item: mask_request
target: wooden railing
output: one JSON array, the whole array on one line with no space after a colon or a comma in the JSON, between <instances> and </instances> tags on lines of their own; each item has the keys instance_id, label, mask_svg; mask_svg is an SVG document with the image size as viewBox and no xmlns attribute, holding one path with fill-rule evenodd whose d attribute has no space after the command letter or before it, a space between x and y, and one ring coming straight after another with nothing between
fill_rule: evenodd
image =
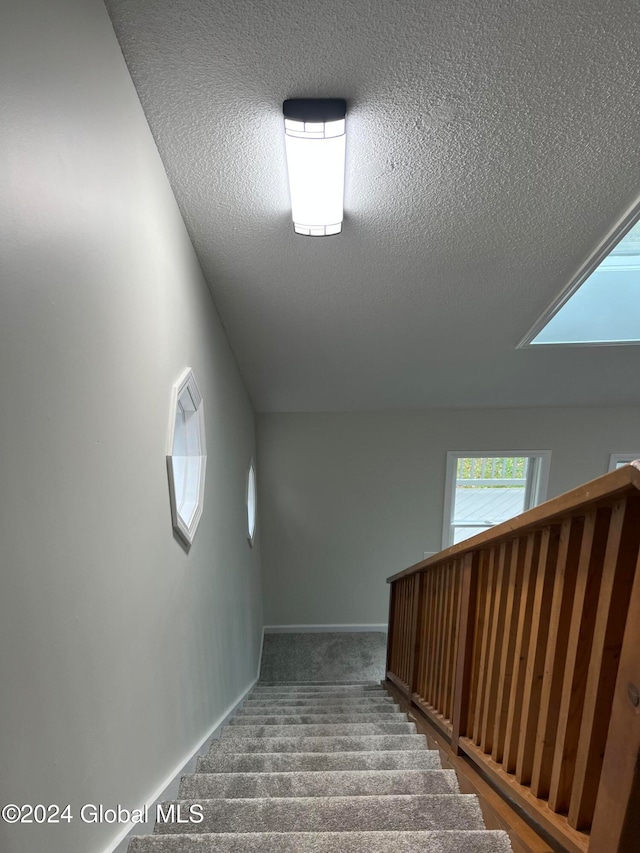
<instances>
[{"instance_id":1,"label":"wooden railing","mask_svg":"<svg viewBox=\"0 0 640 853\"><path fill-rule=\"evenodd\" d=\"M636 461L444 551L391 577L387 678L403 692L414 708L449 739L454 750L475 764L482 774L562 849L594 853L637 852L640 847L640 465Z\"/></svg>"}]
</instances>

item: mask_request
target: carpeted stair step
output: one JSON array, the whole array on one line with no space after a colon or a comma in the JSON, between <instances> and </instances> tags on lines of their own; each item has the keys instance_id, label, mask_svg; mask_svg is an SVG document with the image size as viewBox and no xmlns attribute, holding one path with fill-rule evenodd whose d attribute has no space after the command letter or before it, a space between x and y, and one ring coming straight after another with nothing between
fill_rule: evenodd
<instances>
[{"instance_id":1,"label":"carpeted stair step","mask_svg":"<svg viewBox=\"0 0 640 853\"><path fill-rule=\"evenodd\" d=\"M398 723L407 722L407 714L399 711L392 713L369 713L365 711L357 713L327 714L309 713L301 715L287 714L280 713L266 716L262 715L249 715L237 716L230 720L229 725L235 727L259 726L312 725L357 724L368 723Z\"/></svg>"},{"instance_id":2,"label":"carpeted stair step","mask_svg":"<svg viewBox=\"0 0 640 853\"><path fill-rule=\"evenodd\" d=\"M337 686L342 687L370 687L372 684L379 688L382 684L378 681L257 681L254 686L259 687L333 687Z\"/></svg>"},{"instance_id":3,"label":"carpeted stair step","mask_svg":"<svg viewBox=\"0 0 640 853\"><path fill-rule=\"evenodd\" d=\"M250 716L265 716L278 715L282 717L302 715L351 715L362 714L391 715L402 712L397 704L381 703L368 703L364 706L359 703L330 705L317 704L294 706L286 705L246 706L238 710L235 717L230 722Z\"/></svg>"},{"instance_id":4,"label":"carpeted stair step","mask_svg":"<svg viewBox=\"0 0 640 853\"><path fill-rule=\"evenodd\" d=\"M278 693L251 693L248 698L254 700L267 701L271 699L277 699L280 704L288 704L292 701L298 701L301 699L311 700L310 704L314 704L316 700L328 699L328 698L341 700L348 699L359 701L365 700L378 699L383 696L382 692L369 691L365 694L357 695L352 693L338 692L314 693L299 691L301 692Z\"/></svg>"},{"instance_id":5,"label":"carpeted stair step","mask_svg":"<svg viewBox=\"0 0 640 853\"><path fill-rule=\"evenodd\" d=\"M384 771L349 771L254 773L196 773L182 777L178 795L180 799L257 798L327 797L329 791L332 796L421 795L441 793L449 794L460 793L454 770L388 770Z\"/></svg>"},{"instance_id":6,"label":"carpeted stair step","mask_svg":"<svg viewBox=\"0 0 640 853\"><path fill-rule=\"evenodd\" d=\"M128 853L512 853L507 834L500 831L438 831L381 832L257 833L228 834L224 833L195 835L179 834L165 835L159 834L133 839L130 844Z\"/></svg>"},{"instance_id":7,"label":"carpeted stair step","mask_svg":"<svg viewBox=\"0 0 640 853\"><path fill-rule=\"evenodd\" d=\"M314 704L318 701L326 699L334 699L340 702L345 700L360 701L380 700L384 694L371 691L359 696L351 694L333 692L321 693L323 694L299 692L283 694L264 693L260 694L253 693L249 695L248 699L255 701L268 701L276 698L280 704L288 704L304 699L308 700L308 704Z\"/></svg>"},{"instance_id":8,"label":"carpeted stair step","mask_svg":"<svg viewBox=\"0 0 640 853\"><path fill-rule=\"evenodd\" d=\"M272 685L264 685L258 682L254 687L253 692L268 693L305 692L314 692L318 693L327 692L341 692L359 694L372 691L379 692L386 692L380 683L374 682L352 684L344 683L325 683L321 684L303 683L283 683Z\"/></svg>"},{"instance_id":9,"label":"carpeted stair step","mask_svg":"<svg viewBox=\"0 0 640 853\"><path fill-rule=\"evenodd\" d=\"M156 823L156 830L165 834L176 833L231 832L337 832L349 827L349 831L387 831L473 829L484 829L479 803L475 796L460 794L434 794L415 796L396 795L378 796L340 797L226 799L178 800L173 802L176 811L186 820L193 805L200 806L203 819L199 822L178 822ZM171 803L167 802L162 805L166 814Z\"/></svg>"},{"instance_id":10,"label":"carpeted stair step","mask_svg":"<svg viewBox=\"0 0 640 853\"><path fill-rule=\"evenodd\" d=\"M281 694L277 696L252 696L247 700L247 704L260 704L296 705L299 703L307 705L346 704L354 705L357 704L377 704L382 701L386 701L382 695L378 696L350 697L343 694L323 694L321 697L316 694L293 694L283 695Z\"/></svg>"},{"instance_id":11,"label":"carpeted stair step","mask_svg":"<svg viewBox=\"0 0 640 853\"><path fill-rule=\"evenodd\" d=\"M314 724L225 726L220 739L255 738L308 737L321 737L383 735L388 734L392 735L415 734L416 729L415 723L406 722L340 723L322 725Z\"/></svg>"},{"instance_id":12,"label":"carpeted stair step","mask_svg":"<svg viewBox=\"0 0 640 853\"><path fill-rule=\"evenodd\" d=\"M342 752L390 750L427 750L427 745L424 736L413 734L379 734L381 735L299 737L269 737L237 738L223 737L212 742L210 749L210 753L219 752L247 752L251 753L262 752L268 753L277 752Z\"/></svg>"},{"instance_id":13,"label":"carpeted stair step","mask_svg":"<svg viewBox=\"0 0 640 853\"><path fill-rule=\"evenodd\" d=\"M359 682L355 684L337 684L334 682L328 682L321 684L313 684L304 681L299 683L285 682L278 684L264 684L257 682L253 689L254 692L267 693L283 693L300 691L301 690L307 693L321 693L325 692L336 693L340 692L353 693L363 693L370 690L384 690L384 687L377 681L371 681Z\"/></svg>"},{"instance_id":14,"label":"carpeted stair step","mask_svg":"<svg viewBox=\"0 0 640 853\"><path fill-rule=\"evenodd\" d=\"M369 696L346 696L341 693L323 693L321 697L316 694L305 693L302 697L289 694L276 696L246 699L245 708L257 705L285 705L289 706L308 705L377 705L382 702L388 705L393 705L394 701L389 694Z\"/></svg>"},{"instance_id":15,"label":"carpeted stair step","mask_svg":"<svg viewBox=\"0 0 640 853\"><path fill-rule=\"evenodd\" d=\"M343 771L441 769L439 753L433 750L419 749L398 751L389 750L377 751L294 753L236 753L212 752L197 759L196 773L270 773L300 771L322 772L327 771Z\"/></svg>"}]
</instances>

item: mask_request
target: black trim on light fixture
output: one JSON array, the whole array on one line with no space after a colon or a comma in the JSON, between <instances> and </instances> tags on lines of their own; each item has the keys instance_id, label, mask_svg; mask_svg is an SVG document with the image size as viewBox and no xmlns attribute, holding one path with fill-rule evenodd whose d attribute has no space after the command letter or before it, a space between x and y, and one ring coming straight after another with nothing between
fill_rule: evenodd
<instances>
[{"instance_id":1,"label":"black trim on light fixture","mask_svg":"<svg viewBox=\"0 0 640 853\"><path fill-rule=\"evenodd\" d=\"M305 122L326 122L344 119L346 115L346 100L338 98L322 98L318 99L304 98L286 99L283 103L283 111L284 117L293 120Z\"/></svg>"}]
</instances>

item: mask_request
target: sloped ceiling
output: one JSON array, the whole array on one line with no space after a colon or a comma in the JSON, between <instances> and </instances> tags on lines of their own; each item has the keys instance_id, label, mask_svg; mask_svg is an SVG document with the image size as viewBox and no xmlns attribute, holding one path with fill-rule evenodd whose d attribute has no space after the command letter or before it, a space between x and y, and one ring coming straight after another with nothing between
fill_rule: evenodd
<instances>
[{"instance_id":1,"label":"sloped ceiling","mask_svg":"<svg viewBox=\"0 0 640 853\"><path fill-rule=\"evenodd\" d=\"M639 404L640 346L515 350L516 343L571 278L597 244L640 196L640 14L637 0L324 0L106 0L106 4L206 277L254 403L259 411L368 410L387 408ZM294 235L289 213L281 107L285 97L346 97L348 104L345 228L339 237L313 239Z\"/></svg>"}]
</instances>

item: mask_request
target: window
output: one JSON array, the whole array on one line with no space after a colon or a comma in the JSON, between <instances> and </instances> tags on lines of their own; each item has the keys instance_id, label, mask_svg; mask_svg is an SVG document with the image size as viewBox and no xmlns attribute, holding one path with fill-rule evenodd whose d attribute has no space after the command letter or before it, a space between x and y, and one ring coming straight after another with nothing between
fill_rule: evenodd
<instances>
[{"instance_id":1,"label":"window","mask_svg":"<svg viewBox=\"0 0 640 853\"><path fill-rule=\"evenodd\" d=\"M171 416L167 460L172 518L174 528L186 545L191 546L202 513L203 505L206 464L206 450L203 400L191 369L187 370L173 388L171 404Z\"/></svg>"},{"instance_id":2,"label":"window","mask_svg":"<svg viewBox=\"0 0 640 853\"><path fill-rule=\"evenodd\" d=\"M257 492L256 483L256 474L253 459L251 459L248 470L247 477L246 502L247 510L248 538L249 544L252 548L254 542L256 526Z\"/></svg>"},{"instance_id":3,"label":"window","mask_svg":"<svg viewBox=\"0 0 640 853\"><path fill-rule=\"evenodd\" d=\"M611 472L636 460L640 459L640 450L635 452L615 453L610 455L608 471Z\"/></svg>"},{"instance_id":4,"label":"window","mask_svg":"<svg viewBox=\"0 0 640 853\"><path fill-rule=\"evenodd\" d=\"M447 466L443 534L443 548L447 548L521 513L544 500L546 496L550 457L550 451L513 451L494 455L466 452L450 452L447 456Z\"/></svg>"},{"instance_id":5,"label":"window","mask_svg":"<svg viewBox=\"0 0 640 853\"><path fill-rule=\"evenodd\" d=\"M639 208L635 208L593 254L567 289L554 303L527 334L519 346L532 345L573 345L640 344L640 233Z\"/></svg>"}]
</instances>

